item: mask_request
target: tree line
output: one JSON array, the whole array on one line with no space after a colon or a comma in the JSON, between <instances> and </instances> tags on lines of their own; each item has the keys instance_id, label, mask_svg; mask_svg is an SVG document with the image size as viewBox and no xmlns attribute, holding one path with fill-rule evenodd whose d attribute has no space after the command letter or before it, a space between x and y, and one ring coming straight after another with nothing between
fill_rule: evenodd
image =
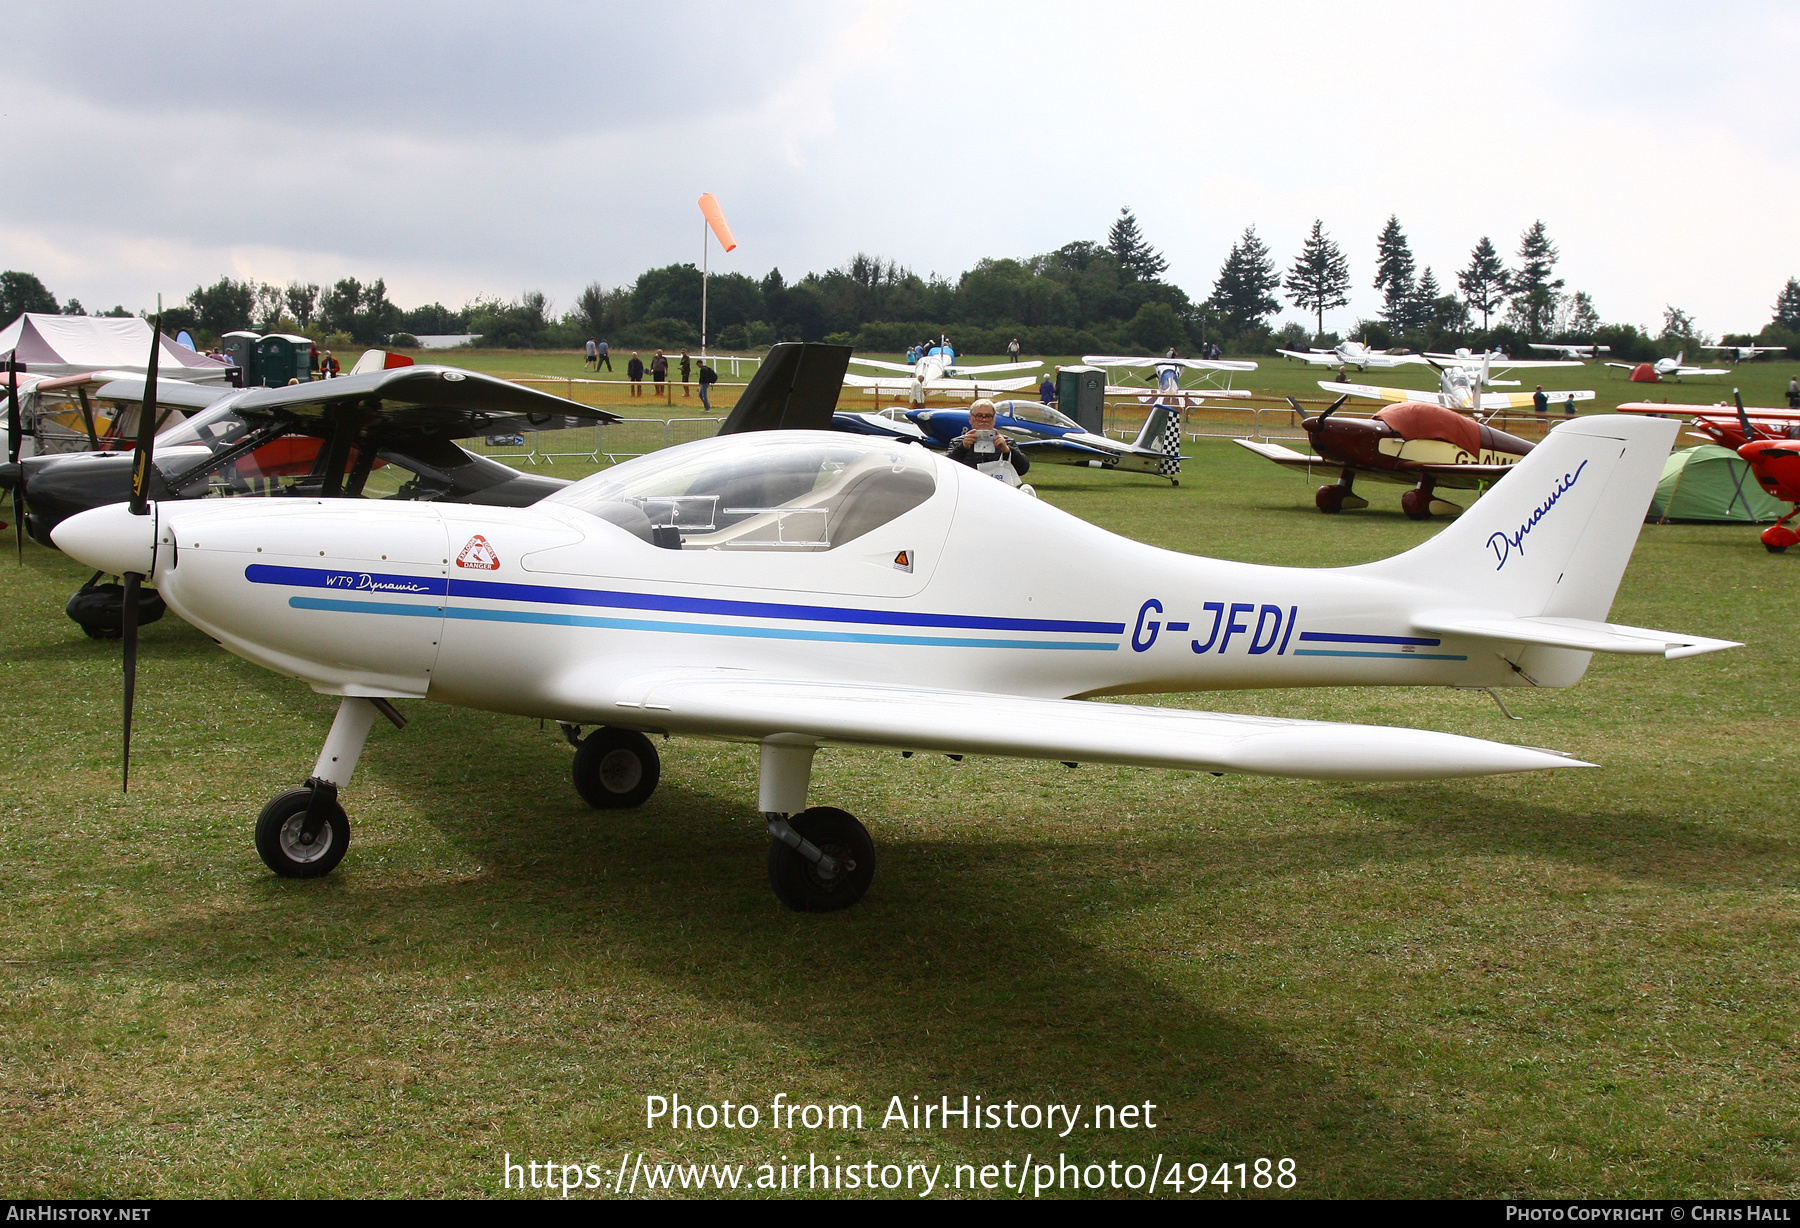
<instances>
[{"instance_id":1,"label":"tree line","mask_svg":"<svg viewBox=\"0 0 1800 1228\"><path fill-rule=\"evenodd\" d=\"M1349 257L1316 219L1289 267L1280 269L1253 224L1236 240L1202 300L1166 280L1167 261L1145 238L1132 211L1123 208L1102 242L1078 240L1030 258L986 258L954 279L921 275L890 260L860 253L840 267L787 280L778 268L759 279L737 273L714 274L706 287L709 343L718 350L758 350L778 340L831 340L869 352L894 352L944 332L966 353L1000 353L1014 336L1028 352L1061 355L1104 350L1193 352L1217 344L1226 354L1257 354L1341 340L1324 327L1326 313L1347 306L1352 283ZM530 290L514 301L485 296L453 309L436 302L406 310L390 301L384 279L278 285L222 277L164 312L165 329L188 329L203 345L234 329L298 332L328 345L405 345L422 335L476 334L485 348L578 348L591 337L619 348L696 346L700 343L702 272L687 262L647 270L628 285L589 284L561 314L545 293ZM1688 313L1669 305L1658 329L1602 321L1591 296L1555 276L1560 253L1540 219L1523 231L1510 266L1490 237L1482 236L1446 285L1430 267L1420 268L1397 216L1391 216L1375 240L1373 286L1383 298L1376 318L1358 320L1346 335L1377 348L1444 349L1464 345L1520 353L1529 341L1599 342L1628 361L1642 361L1708 342ZM1771 319L1755 336L1727 334L1725 343L1784 345L1800 356L1800 279L1790 278L1778 296ZM82 314L79 301L62 304L30 273L0 273L0 320L26 310ZM1284 300L1313 321L1272 327Z\"/></svg>"}]
</instances>

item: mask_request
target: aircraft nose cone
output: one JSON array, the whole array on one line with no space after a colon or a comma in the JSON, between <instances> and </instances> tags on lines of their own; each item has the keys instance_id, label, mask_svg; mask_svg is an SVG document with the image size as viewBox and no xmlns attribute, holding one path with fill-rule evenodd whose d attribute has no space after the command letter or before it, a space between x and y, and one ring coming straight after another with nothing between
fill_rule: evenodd
<instances>
[{"instance_id":1,"label":"aircraft nose cone","mask_svg":"<svg viewBox=\"0 0 1800 1228\"><path fill-rule=\"evenodd\" d=\"M155 562L156 514L137 516L131 514L128 503L115 503L84 511L65 519L52 530L53 542L68 555L85 565L110 574L136 573L149 575Z\"/></svg>"}]
</instances>

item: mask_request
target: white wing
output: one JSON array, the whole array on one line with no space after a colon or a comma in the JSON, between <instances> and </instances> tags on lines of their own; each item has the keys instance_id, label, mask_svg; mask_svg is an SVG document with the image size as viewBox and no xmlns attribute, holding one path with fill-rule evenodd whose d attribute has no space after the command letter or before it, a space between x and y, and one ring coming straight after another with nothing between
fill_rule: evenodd
<instances>
[{"instance_id":1,"label":"white wing","mask_svg":"<svg viewBox=\"0 0 1800 1228\"><path fill-rule=\"evenodd\" d=\"M1337 394L1396 403L1412 401L1442 404L1442 395L1437 392L1418 390L1395 389L1363 384L1340 383L1333 381L1319 381L1319 388Z\"/></svg>"},{"instance_id":2,"label":"white wing","mask_svg":"<svg viewBox=\"0 0 1800 1228\"><path fill-rule=\"evenodd\" d=\"M1711 375L1730 374L1729 369L1714 369L1682 366L1675 369L1674 374L1678 376L1695 375Z\"/></svg>"},{"instance_id":3,"label":"white wing","mask_svg":"<svg viewBox=\"0 0 1800 1228\"><path fill-rule=\"evenodd\" d=\"M854 364L884 370L911 374L915 368L910 365L857 357L852 357L848 361Z\"/></svg>"},{"instance_id":4,"label":"white wing","mask_svg":"<svg viewBox=\"0 0 1800 1228\"><path fill-rule=\"evenodd\" d=\"M722 672L651 675L624 685L609 717L615 724L738 740L787 735L833 744L1338 780L1414 780L1590 766L1555 752L1421 730L1236 715L1132 705L896 686L780 679Z\"/></svg>"},{"instance_id":5,"label":"white wing","mask_svg":"<svg viewBox=\"0 0 1800 1228\"><path fill-rule=\"evenodd\" d=\"M1278 349L1276 353L1289 357L1298 359L1318 365L1336 365L1341 361L1335 353L1328 351L1320 351L1302 352L1283 349Z\"/></svg>"},{"instance_id":6,"label":"white wing","mask_svg":"<svg viewBox=\"0 0 1800 1228\"><path fill-rule=\"evenodd\" d=\"M1352 361L1347 365L1357 365L1368 367L1388 368L1409 364L1425 364L1429 361L1425 356L1413 354L1397 355L1370 353L1357 360Z\"/></svg>"},{"instance_id":7,"label":"white wing","mask_svg":"<svg viewBox=\"0 0 1800 1228\"><path fill-rule=\"evenodd\" d=\"M1154 368L1160 365L1174 365L1193 370L1253 371L1259 368L1257 362L1245 360L1209 360L1201 359L1104 356L1089 355L1082 358L1084 364L1103 367Z\"/></svg>"},{"instance_id":8,"label":"white wing","mask_svg":"<svg viewBox=\"0 0 1800 1228\"><path fill-rule=\"evenodd\" d=\"M944 369L948 374L961 376L980 375L1011 371L1035 370L1042 367L1042 362L1037 360L1016 363L992 364L979 366L953 365Z\"/></svg>"}]
</instances>

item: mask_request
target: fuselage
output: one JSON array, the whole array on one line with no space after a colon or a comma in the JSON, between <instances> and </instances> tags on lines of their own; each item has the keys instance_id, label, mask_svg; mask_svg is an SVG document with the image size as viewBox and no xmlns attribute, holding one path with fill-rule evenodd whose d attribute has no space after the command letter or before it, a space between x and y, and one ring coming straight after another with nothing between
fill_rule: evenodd
<instances>
[{"instance_id":1,"label":"fuselage","mask_svg":"<svg viewBox=\"0 0 1800 1228\"><path fill-rule=\"evenodd\" d=\"M811 518L759 507L724 509L801 522L764 533L764 548L694 548L719 533L686 536L677 550L568 502L517 508L285 499L157 504L154 582L171 608L235 653L333 694L424 698L522 715L688 733L634 702L634 682L667 670L735 670L782 678L933 686L1043 697L1320 685L1517 685L1518 673L1486 642L1417 634L1412 614L1457 604L1453 595L1361 568L1314 570L1252 565L1179 554L1123 539L919 448L818 435L832 445L891 449L930 484L929 497L835 547L805 540ZM1542 685L1568 685L1585 669L1586 654L1529 648L1527 666ZM700 515L644 501L655 519Z\"/></svg>"}]
</instances>

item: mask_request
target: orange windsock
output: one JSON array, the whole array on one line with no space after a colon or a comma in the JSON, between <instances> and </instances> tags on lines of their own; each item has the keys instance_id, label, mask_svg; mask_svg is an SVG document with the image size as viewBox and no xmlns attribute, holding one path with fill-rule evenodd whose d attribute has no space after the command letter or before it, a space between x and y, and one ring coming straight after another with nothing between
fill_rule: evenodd
<instances>
[{"instance_id":1,"label":"orange windsock","mask_svg":"<svg viewBox=\"0 0 1800 1228\"><path fill-rule=\"evenodd\" d=\"M728 224L716 199L710 192L700 195L698 203L705 219L726 253L734 250L737 245Z\"/></svg>"}]
</instances>

